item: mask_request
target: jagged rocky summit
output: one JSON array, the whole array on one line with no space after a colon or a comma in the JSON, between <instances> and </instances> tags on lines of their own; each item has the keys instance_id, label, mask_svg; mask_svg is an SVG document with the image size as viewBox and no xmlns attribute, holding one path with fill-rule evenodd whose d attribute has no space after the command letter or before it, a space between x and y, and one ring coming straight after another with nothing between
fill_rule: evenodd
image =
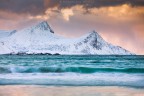
<instances>
[{"instance_id":1,"label":"jagged rocky summit","mask_svg":"<svg viewBox=\"0 0 144 96\"><path fill-rule=\"evenodd\" d=\"M15 31L17 30L11 31L4 31L0 30L0 54L55 54L74 55L116 55L135 55L128 51L118 46L115 46L105 41L97 32L93 31L79 38L73 39L69 39L65 38L55 35L53 30L51 28L46 21L44 21L42 22L29 28L26 28L20 31Z\"/></svg>"}]
</instances>

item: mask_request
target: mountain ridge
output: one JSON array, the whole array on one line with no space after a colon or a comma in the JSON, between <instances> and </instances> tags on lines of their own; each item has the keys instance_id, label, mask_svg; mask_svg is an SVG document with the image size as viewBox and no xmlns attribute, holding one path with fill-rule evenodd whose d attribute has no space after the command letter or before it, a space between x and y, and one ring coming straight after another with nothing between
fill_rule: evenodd
<instances>
[{"instance_id":1,"label":"mountain ridge","mask_svg":"<svg viewBox=\"0 0 144 96\"><path fill-rule=\"evenodd\" d=\"M107 42L95 31L93 31L79 38L73 39L69 39L65 38L55 35L53 30L52 29L46 21L43 21L31 27L27 28L24 29L14 33L10 36L9 36L5 39L0 39L0 48L7 51L5 52L1 52L0 50L0 54L16 54L20 53L29 54L56 54L75 55L90 55L88 54L95 55L135 55L128 51L118 46L115 46Z\"/></svg>"}]
</instances>

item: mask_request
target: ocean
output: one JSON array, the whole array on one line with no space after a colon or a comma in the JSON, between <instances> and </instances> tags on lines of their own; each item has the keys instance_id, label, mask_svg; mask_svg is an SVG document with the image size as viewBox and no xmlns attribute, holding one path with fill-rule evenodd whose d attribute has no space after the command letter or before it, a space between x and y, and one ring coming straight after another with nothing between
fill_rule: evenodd
<instances>
[{"instance_id":1,"label":"ocean","mask_svg":"<svg viewBox=\"0 0 144 96\"><path fill-rule=\"evenodd\" d=\"M144 56L130 56L108 55L78 55L0 55L0 85L31 85L62 86L122 86L127 87L144 88Z\"/></svg>"}]
</instances>

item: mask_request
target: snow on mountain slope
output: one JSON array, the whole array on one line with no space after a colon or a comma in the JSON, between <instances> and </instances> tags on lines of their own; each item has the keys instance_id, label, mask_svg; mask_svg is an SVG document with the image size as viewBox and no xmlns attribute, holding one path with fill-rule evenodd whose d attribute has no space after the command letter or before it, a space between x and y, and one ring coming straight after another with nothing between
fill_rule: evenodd
<instances>
[{"instance_id":1,"label":"snow on mountain slope","mask_svg":"<svg viewBox=\"0 0 144 96\"><path fill-rule=\"evenodd\" d=\"M4 42L0 42L0 54L8 54L12 52L8 47L4 45Z\"/></svg>"},{"instance_id":2,"label":"snow on mountain slope","mask_svg":"<svg viewBox=\"0 0 144 96\"><path fill-rule=\"evenodd\" d=\"M65 38L55 35L53 30L51 28L46 21L45 21L29 28L24 29L18 32L16 32L10 36L7 36L7 38L3 39L0 40L0 50L1 48L0 54L6 54L10 53L15 54L21 53L30 54L38 54L42 53L44 54L49 53L53 54L57 53L62 54L75 54L79 55L81 54L85 55L89 54L108 55L130 55L132 54L128 51L122 48L117 46L113 46L113 45L105 41L98 33L94 31L87 34L79 38L73 39L69 39Z\"/></svg>"},{"instance_id":3,"label":"snow on mountain slope","mask_svg":"<svg viewBox=\"0 0 144 96\"><path fill-rule=\"evenodd\" d=\"M16 32L16 30L11 31L1 30L0 31L0 39L6 37L10 36Z\"/></svg>"}]
</instances>

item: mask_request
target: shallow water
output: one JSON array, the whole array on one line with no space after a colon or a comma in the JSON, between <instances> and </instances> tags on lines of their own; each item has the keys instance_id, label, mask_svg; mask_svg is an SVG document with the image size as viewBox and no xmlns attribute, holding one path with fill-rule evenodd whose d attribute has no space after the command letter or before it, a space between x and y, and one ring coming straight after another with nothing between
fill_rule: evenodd
<instances>
[{"instance_id":1,"label":"shallow water","mask_svg":"<svg viewBox=\"0 0 144 96\"><path fill-rule=\"evenodd\" d=\"M137 87L144 88L144 56L109 56L111 55L103 56L98 56L92 55L88 56L84 56L78 55L80 56L71 55L73 56L61 55L57 56L47 55L25 55L21 56L17 55L0 55L0 85L18 85L16 84L25 85L56 85L77 86L118 86Z\"/></svg>"},{"instance_id":2,"label":"shallow water","mask_svg":"<svg viewBox=\"0 0 144 96\"><path fill-rule=\"evenodd\" d=\"M105 87L101 86L41 86L41 85L39 86L35 85L37 86L29 85L9 85L7 86L0 86L0 96L144 96L144 89L129 88L119 87L111 87L109 86L110 87L104 86Z\"/></svg>"}]
</instances>

